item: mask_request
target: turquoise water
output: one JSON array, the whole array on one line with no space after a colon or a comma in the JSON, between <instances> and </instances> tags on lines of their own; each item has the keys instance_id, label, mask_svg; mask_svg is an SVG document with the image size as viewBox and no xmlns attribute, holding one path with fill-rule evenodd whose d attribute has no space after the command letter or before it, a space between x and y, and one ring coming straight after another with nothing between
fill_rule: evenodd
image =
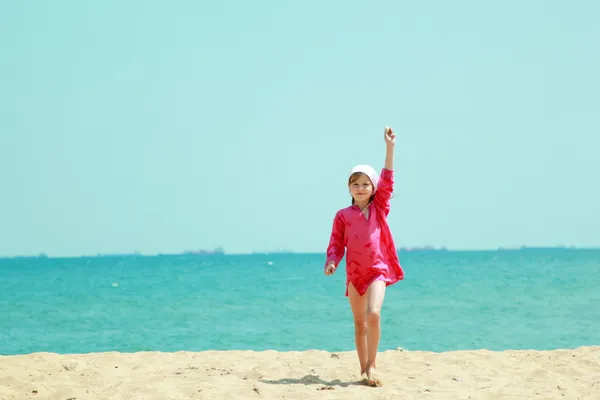
<instances>
[{"instance_id":1,"label":"turquoise water","mask_svg":"<svg viewBox=\"0 0 600 400\"><path fill-rule=\"evenodd\" d=\"M18 354L42 351L66 353L155 350L165 351L218 349L289 350L322 349L333 351L354 350L352 317L344 292L344 271L341 267L335 275L326 278L322 271L324 254L278 254L274 255L243 255L69 258L65 259L0 259L0 354ZM403 347L408 349L438 351L464 349L548 349L600 344L600 250L532 250L528 251L470 252L400 252L401 261L406 273L406 280L388 288L383 308L381 350Z\"/></svg>"}]
</instances>

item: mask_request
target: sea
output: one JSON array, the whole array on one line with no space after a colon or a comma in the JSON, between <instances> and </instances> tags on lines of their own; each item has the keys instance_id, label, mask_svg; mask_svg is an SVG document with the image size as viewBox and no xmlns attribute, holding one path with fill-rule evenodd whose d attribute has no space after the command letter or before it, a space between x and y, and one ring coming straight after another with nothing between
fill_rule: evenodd
<instances>
[{"instance_id":1,"label":"sea","mask_svg":"<svg viewBox=\"0 0 600 400\"><path fill-rule=\"evenodd\" d=\"M323 272L325 254L298 254L206 255L184 254L152 256L133 255L66 258L0 258L0 355L10 355L43 352L67 353L160 351L245 350L299 351L313 349L332 351L354 351L353 319L345 292L344 262L333 276L326 277ZM387 288L382 311L380 351L402 348L437 352L470 349L558 349L600 344L600 250L559 249L545 249L484 251L403 251L399 253L406 279Z\"/></svg>"}]
</instances>

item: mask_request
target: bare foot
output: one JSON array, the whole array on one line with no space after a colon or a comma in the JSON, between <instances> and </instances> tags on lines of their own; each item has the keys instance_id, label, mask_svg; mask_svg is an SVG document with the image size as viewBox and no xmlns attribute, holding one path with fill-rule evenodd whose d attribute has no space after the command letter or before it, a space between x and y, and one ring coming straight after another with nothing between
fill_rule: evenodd
<instances>
[{"instance_id":1,"label":"bare foot","mask_svg":"<svg viewBox=\"0 0 600 400\"><path fill-rule=\"evenodd\" d=\"M375 367L372 367L367 370L367 384L370 386L377 387L381 387L383 384L377 373Z\"/></svg>"},{"instance_id":2,"label":"bare foot","mask_svg":"<svg viewBox=\"0 0 600 400\"><path fill-rule=\"evenodd\" d=\"M364 371L362 371L360 375L360 379L361 383L366 384L368 384L368 377L366 372Z\"/></svg>"}]
</instances>

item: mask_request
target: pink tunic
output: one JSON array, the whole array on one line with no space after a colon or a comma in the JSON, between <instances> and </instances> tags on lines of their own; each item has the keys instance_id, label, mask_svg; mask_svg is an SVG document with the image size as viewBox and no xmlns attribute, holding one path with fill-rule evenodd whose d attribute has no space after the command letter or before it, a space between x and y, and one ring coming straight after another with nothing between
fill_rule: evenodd
<instances>
[{"instance_id":1,"label":"pink tunic","mask_svg":"<svg viewBox=\"0 0 600 400\"><path fill-rule=\"evenodd\" d=\"M346 249L346 296L348 296L348 286L350 281L361 296L366 292L371 283L377 280L383 280L387 286L395 283L404 278L404 273L401 267L392 234L386 219L390 210L390 199L393 192L393 171L383 168L373 200L369 207L368 217L367 218L356 204L340 210L335 215L329 244L327 251L327 262L333 261L337 267L343 257Z\"/></svg>"}]
</instances>

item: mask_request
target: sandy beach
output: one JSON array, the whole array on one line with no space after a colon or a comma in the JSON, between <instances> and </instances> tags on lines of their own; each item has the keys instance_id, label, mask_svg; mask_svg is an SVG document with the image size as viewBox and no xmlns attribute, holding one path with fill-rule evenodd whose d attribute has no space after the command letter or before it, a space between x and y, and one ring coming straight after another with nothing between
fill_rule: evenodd
<instances>
[{"instance_id":1,"label":"sandy beach","mask_svg":"<svg viewBox=\"0 0 600 400\"><path fill-rule=\"evenodd\" d=\"M385 386L375 388L366 386L358 380L356 356L354 352L333 353L322 351L285 352L219 351L165 353L157 352L122 353L113 352L69 355L46 353L0 357L0 400L43 399L70 400L99 399L303 399L311 398L336 399L581 399L600 400L600 346L564 350L542 351L460 351L440 353L399 350L381 352L378 360L379 374Z\"/></svg>"}]
</instances>

